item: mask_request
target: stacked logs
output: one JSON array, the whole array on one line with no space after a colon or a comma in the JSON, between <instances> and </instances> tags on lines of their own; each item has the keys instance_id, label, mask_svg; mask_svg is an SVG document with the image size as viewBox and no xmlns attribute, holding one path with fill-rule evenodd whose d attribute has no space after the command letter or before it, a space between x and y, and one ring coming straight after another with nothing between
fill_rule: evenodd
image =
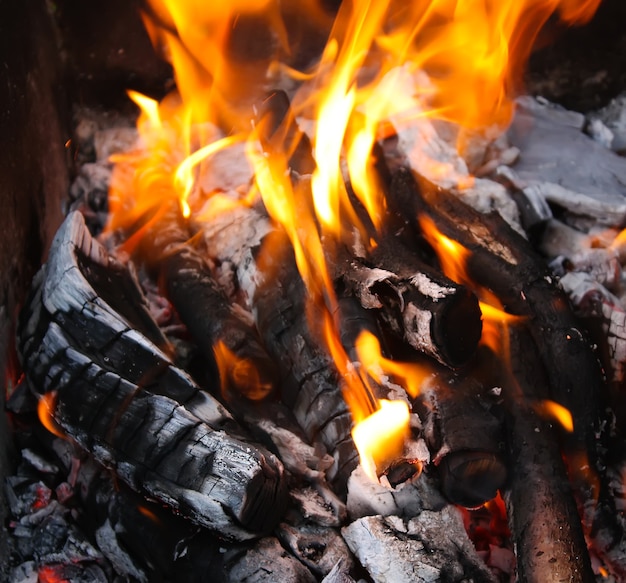
<instances>
[{"instance_id":1,"label":"stacked logs","mask_svg":"<svg viewBox=\"0 0 626 583\"><path fill-rule=\"evenodd\" d=\"M175 356L148 313L133 271L115 261L88 233L79 215L71 215L57 235L47 264L38 275L20 323L19 348L28 381L37 392L55 394L54 418L62 429L133 488L162 501L203 526L239 541L270 531L283 514L286 487L281 461L251 437L266 439L271 432L263 422L277 417L298 425L307 441L324 446L333 459L324 472L341 496L358 460L351 436L352 422L342 395L344 383L308 314L309 299L287 237L261 207L236 205L206 226L183 220L176 207L165 206L146 222L142 260L159 280L202 353L206 377L227 402L237 420L175 364ZM549 398L564 404L574 415L574 433L562 441L571 460L585 459L594 468L601 463L601 446L596 439L602 417L602 377L596 359L562 295L529 245L496 216L480 215L450 193L435 187L405 168L387 169L381 160L381 175L388 203L385 232L374 250L363 244L360 234L328 251L340 308L336 315L346 353L354 357L354 339L365 329L380 337L387 356L426 365L432 373L420 396L411 400L414 411L419 412L443 492L455 503L478 506L505 485L518 541L519 572L529 580L548 581L560 576L585 582L591 575L590 564L553 426L538 417L530 404ZM508 312L525 317L525 324L511 333L511 364L484 366L485 350L477 350L482 328L479 301L470 288L443 275L418 218L428 216L441 232L471 251L467 269L476 285L492 289ZM536 546L552 537L554 524L567 524L554 555ZM538 478L539 499L529 503L522 492L528 476ZM291 164L295 169L309 169L308 152L304 138ZM273 132L287 132L279 112L264 146L270 150ZM224 369L215 346L220 345L236 357ZM542 504L558 510L559 516L548 523L538 510ZM384 397L393 389L383 385L371 399ZM493 387L503 387L501 403L494 397ZM217 268L232 275L226 286ZM293 171L293 181L307 180Z\"/></svg>"}]
</instances>

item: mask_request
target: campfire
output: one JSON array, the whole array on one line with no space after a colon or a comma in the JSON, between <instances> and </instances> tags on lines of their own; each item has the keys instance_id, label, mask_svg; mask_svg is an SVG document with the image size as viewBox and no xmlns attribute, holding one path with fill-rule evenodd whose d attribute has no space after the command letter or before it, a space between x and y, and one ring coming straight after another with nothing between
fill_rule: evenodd
<instances>
[{"instance_id":1,"label":"campfire","mask_svg":"<svg viewBox=\"0 0 626 583\"><path fill-rule=\"evenodd\" d=\"M498 2L343 2L337 8L314 2L240 1L207 10L196 1L150 0L143 8L143 19L155 48L174 68L176 89L160 101L132 90L127 93L140 110L137 122L104 124L84 110L80 121L96 129L77 138L79 150L93 148L95 159L83 164L70 191L70 207L20 313L16 343L24 378L10 396L9 409L21 422L37 409L39 422L26 431L23 465L30 469L7 480L14 536L21 540L61 541L65 553L31 550L35 559L16 565L12 580L93 580L108 580L343 581L585 581L626 575L619 461L609 455L623 432L624 311L619 298L626 206L605 182L626 180L626 161L582 133L584 117L519 94L521 75L535 40L549 18L580 25L592 18L600 0ZM564 170L561 143L591 163ZM600 139L611 129L598 117L593 134ZM606 175L601 184L588 169L600 167ZM476 526L486 514L489 527Z\"/></svg>"}]
</instances>

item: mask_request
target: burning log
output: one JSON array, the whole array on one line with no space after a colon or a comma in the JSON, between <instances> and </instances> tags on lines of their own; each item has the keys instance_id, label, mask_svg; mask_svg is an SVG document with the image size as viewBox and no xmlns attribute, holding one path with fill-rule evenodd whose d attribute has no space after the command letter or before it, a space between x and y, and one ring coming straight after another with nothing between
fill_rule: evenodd
<instances>
[{"instance_id":1,"label":"burning log","mask_svg":"<svg viewBox=\"0 0 626 583\"><path fill-rule=\"evenodd\" d=\"M505 458L505 439L502 420L498 418L494 398L491 403L482 386L466 373L457 377L445 371L439 371L423 383L421 395L414 401L424 424L424 433L439 474L443 493L452 503L471 508L479 506L493 498L506 481L507 473Z\"/></svg>"},{"instance_id":2,"label":"burning log","mask_svg":"<svg viewBox=\"0 0 626 583\"><path fill-rule=\"evenodd\" d=\"M113 262L100 245L91 238L79 214L72 213L58 232L52 247L48 264L39 272L29 305L21 317L18 344L29 383L44 398L54 395L53 418L66 432L106 466L115 467L117 474L132 487L164 502L203 526L235 539L248 539L271 529L280 517L285 501L285 488L282 465L270 452L243 440L243 432L224 408L208 394L201 391L185 373L174 367L169 357L135 328L156 328L156 324L138 320L126 310L118 311L118 301L108 303L121 288L137 299L142 295L132 279L119 265L108 280L103 273ZM103 290L114 282L122 284L107 293Z\"/></svg>"},{"instance_id":3,"label":"burning log","mask_svg":"<svg viewBox=\"0 0 626 583\"><path fill-rule=\"evenodd\" d=\"M321 441L335 459L336 465L328 473L330 479L344 485L350 473L358 463L358 456L351 438L352 420L341 390L342 383L329 353L324 349L320 338L313 337L307 317L307 298L303 283L298 273L290 245L286 236L277 231L265 243L271 246L271 256L262 253L258 258L266 263L257 266L256 286L249 290L250 301L255 311L258 328L268 350L279 364L284 376L281 384L283 401L292 411L308 437L312 441ZM250 281L253 276L242 279Z\"/></svg>"},{"instance_id":4,"label":"burning log","mask_svg":"<svg viewBox=\"0 0 626 583\"><path fill-rule=\"evenodd\" d=\"M480 338L482 326L480 309L476 297L464 287L451 281L422 262L388 233L367 257L347 258L339 267L337 277L358 297L365 308L375 309L386 330L394 333L416 349L430 355L448 366L457 367L467 362L474 352Z\"/></svg>"},{"instance_id":5,"label":"burning log","mask_svg":"<svg viewBox=\"0 0 626 583\"><path fill-rule=\"evenodd\" d=\"M574 450L582 448L587 452L594 467L599 454L596 435L599 430L605 395L599 363L570 309L567 299L555 283L544 263L536 256L525 240L509 228L497 214L481 215L449 192L426 183L420 188L409 171L401 170L395 174L390 189L392 193L391 201L395 208L412 208L411 215L417 223L418 215L429 217L442 234L459 243L470 252L467 261L467 271L474 282L493 291L509 313L528 317L530 330L536 345L541 346L540 357L547 371L552 399L569 409L574 417L574 431L568 441ZM422 229L414 223L415 233Z\"/></svg>"},{"instance_id":6,"label":"burning log","mask_svg":"<svg viewBox=\"0 0 626 583\"><path fill-rule=\"evenodd\" d=\"M541 365L537 349L527 331L514 327L510 331L512 377L503 390L507 405L507 420L511 465L511 478L505 494L517 554L517 573L520 580L541 583L564 580L581 583L595 580L574 496L562 458L555 429L534 406L547 397L540 388L548 386L544 369Z\"/></svg>"},{"instance_id":7,"label":"burning log","mask_svg":"<svg viewBox=\"0 0 626 583\"><path fill-rule=\"evenodd\" d=\"M277 376L274 365L262 346L249 316L230 301L212 275L210 267L194 246L182 225L182 219L177 211L172 208L161 212L158 220L149 226L147 235L142 239L144 256L149 263L155 265L166 288L168 296L202 352L213 378L217 377L220 368L222 384L230 390L238 392L253 400L264 399L274 388ZM216 365L214 353L218 353Z\"/></svg>"}]
</instances>

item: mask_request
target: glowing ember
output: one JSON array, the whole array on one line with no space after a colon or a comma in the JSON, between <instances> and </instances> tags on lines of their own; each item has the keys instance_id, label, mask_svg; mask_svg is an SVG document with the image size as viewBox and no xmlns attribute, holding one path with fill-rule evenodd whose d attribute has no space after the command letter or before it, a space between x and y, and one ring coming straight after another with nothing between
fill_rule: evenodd
<instances>
[{"instance_id":1,"label":"glowing ember","mask_svg":"<svg viewBox=\"0 0 626 583\"><path fill-rule=\"evenodd\" d=\"M360 240L373 248L385 216L385 203L373 166L372 149L378 138L420 118L432 117L455 122L462 128L481 128L495 124L502 128L511 120L513 90L537 33L555 11L567 22L584 22L592 16L600 0L538 0L502 1L438 0L410 3L381 0L342 3L331 29L331 17L316 1L238 0L222 5L191 0L151 0L144 20L153 41L174 66L178 92L160 103L135 93L129 94L142 110L138 125L141 141L136 151L117 157L110 198L111 228L128 227L158 214L160 208L177 200L183 217L190 218L220 206L206 204L216 192L204 192L197 178L211 172L210 157L243 141L256 181L250 193L241 195L240 204L250 204L259 194L268 213L288 234L310 299L310 322L324 322L326 344L347 384L343 390L357 426L355 435L375 436L372 425L383 426L383 434L372 439L397 453L406 433L408 410L406 404L377 402L368 386L368 376L374 380L387 373L415 396L425 372L384 359L374 338L362 338L358 351L364 370L355 371L345 353L333 318L337 305L327 263L328 240L351 241L358 230ZM311 26L330 31L328 42L316 67L308 71L295 71L289 53L298 41L285 23L305 9ZM285 121L284 143L266 143L265 120L255 120L256 110L268 88L285 82L286 75L299 87L291 94L292 110ZM445 237L433 235L430 239L448 276L463 283L466 251ZM290 158L302 133L301 127L312 127L310 138L315 167L310 180L290 180ZM235 362L221 346L214 347L221 368L237 375L253 375L245 364ZM375 232L369 232L357 215L347 192L346 179L368 215ZM392 454L372 451L362 442L358 445L363 458L377 461ZM429 160L435 174L451 173L451 167ZM484 308L485 317L501 323L507 317ZM496 310L502 309L483 294L478 297ZM248 396L261 399L265 394L262 386ZM239 46L253 43L244 56ZM383 435L391 415L396 420Z\"/></svg>"}]
</instances>

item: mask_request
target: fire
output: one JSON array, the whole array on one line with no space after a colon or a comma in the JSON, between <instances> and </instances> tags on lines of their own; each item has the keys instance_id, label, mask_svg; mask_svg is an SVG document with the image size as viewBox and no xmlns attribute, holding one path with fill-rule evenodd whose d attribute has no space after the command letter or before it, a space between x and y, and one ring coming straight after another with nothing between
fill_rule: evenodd
<instances>
[{"instance_id":1,"label":"fire","mask_svg":"<svg viewBox=\"0 0 626 583\"><path fill-rule=\"evenodd\" d=\"M571 433L574 430L573 419L570 411L559 403L549 400L544 400L536 406L539 413L555 420L567 431Z\"/></svg>"},{"instance_id":2,"label":"fire","mask_svg":"<svg viewBox=\"0 0 626 583\"><path fill-rule=\"evenodd\" d=\"M333 315L338 307L327 261L334 243L358 240L366 247L373 247L385 221L386 208L371 152L378 139L422 118L435 118L454 122L463 130L495 125L503 129L511 118L514 89L534 40L547 19L556 12L569 24L590 19L601 0L439 0L408 2L392 0L343 1L334 19L319 1L237 0L221 5L196 0L149 0L144 19L153 43L174 66L177 91L160 103L131 91L130 96L141 109L138 125L141 141L135 151L116 157L110 197L110 229L135 227L175 201L184 220L198 217L209 208L218 213L221 204L206 204L220 193L204 191L198 178L211 172L211 158L218 152L245 142L246 155L254 173L254 187L238 201L247 205L260 198L270 216L289 236L298 266L310 296L310 321L325 323L325 341L346 384L345 394L357 424L355 434L371 433L360 425L378 423L393 411L401 420L387 440L395 452L404 434L405 405L375 400L366 380L386 373L404 384L409 394L416 395L424 372L383 358L375 338L363 337L358 348L362 371L354 371L341 344ZM292 86L291 112L283 122L284 128L267 143L267 121L256 117L266 91L282 84ZM298 30L306 37L307 27L330 32L317 66L297 71ZM466 251L447 238L433 235L430 239L450 277L463 283ZM306 127L315 167L310 178L292 179L289 160ZM221 368L248 375L252 372L217 345L214 349ZM509 317L491 299L480 298L498 312L483 309L486 318L501 323ZM427 159L434 174L449 175L454 171L449 165ZM354 196L365 211L353 207ZM376 460L381 454L363 453ZM264 396L263 388L252 397ZM454 179L467 182L467 175Z\"/></svg>"},{"instance_id":3,"label":"fire","mask_svg":"<svg viewBox=\"0 0 626 583\"><path fill-rule=\"evenodd\" d=\"M409 407L404 401L397 401L380 400L379 404L380 408L357 425L353 430L352 435L359 453L362 467L368 476L374 481L378 481L378 470L383 468L401 454L404 446L405 440L408 436L409 418Z\"/></svg>"},{"instance_id":4,"label":"fire","mask_svg":"<svg viewBox=\"0 0 626 583\"><path fill-rule=\"evenodd\" d=\"M56 407L56 402L57 398L56 393L53 391L41 395L38 402L38 416L43 426L49 431L58 437L65 439L66 435L59 425L55 422L53 413Z\"/></svg>"}]
</instances>

